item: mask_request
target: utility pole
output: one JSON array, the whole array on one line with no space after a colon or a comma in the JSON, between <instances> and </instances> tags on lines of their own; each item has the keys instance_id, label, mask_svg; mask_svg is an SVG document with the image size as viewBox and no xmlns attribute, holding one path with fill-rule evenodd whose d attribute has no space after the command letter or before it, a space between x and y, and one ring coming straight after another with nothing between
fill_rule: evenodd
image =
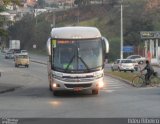
<instances>
[{"instance_id":1,"label":"utility pole","mask_svg":"<svg viewBox=\"0 0 160 124\"><path fill-rule=\"evenodd\" d=\"M56 23L56 17L55 12L52 12L52 22L50 26L51 26L51 29L55 27Z\"/></svg>"},{"instance_id":2,"label":"utility pole","mask_svg":"<svg viewBox=\"0 0 160 124\"><path fill-rule=\"evenodd\" d=\"M79 6L78 4L78 8L77 21L78 26L79 24L79 19L80 13Z\"/></svg>"},{"instance_id":3,"label":"utility pole","mask_svg":"<svg viewBox=\"0 0 160 124\"><path fill-rule=\"evenodd\" d=\"M53 11L53 18L52 16L53 22L53 27L55 27L56 19L55 13Z\"/></svg>"},{"instance_id":4,"label":"utility pole","mask_svg":"<svg viewBox=\"0 0 160 124\"><path fill-rule=\"evenodd\" d=\"M121 45L120 52L120 58L123 59L123 0L121 2L121 44L120 47Z\"/></svg>"},{"instance_id":5,"label":"utility pole","mask_svg":"<svg viewBox=\"0 0 160 124\"><path fill-rule=\"evenodd\" d=\"M124 48L123 43L124 42L123 35L123 9L124 7L128 7L129 6L125 4L124 6L123 1L123 0L120 1L120 7L119 5L114 7L118 7L119 9L119 6L121 10L120 11L120 59L123 59L123 46Z\"/></svg>"}]
</instances>

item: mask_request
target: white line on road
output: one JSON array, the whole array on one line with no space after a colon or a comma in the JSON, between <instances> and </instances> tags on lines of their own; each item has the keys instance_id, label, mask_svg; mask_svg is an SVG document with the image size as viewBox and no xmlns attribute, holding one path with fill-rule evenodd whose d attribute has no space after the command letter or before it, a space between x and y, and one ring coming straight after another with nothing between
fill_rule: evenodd
<instances>
[{"instance_id":1,"label":"white line on road","mask_svg":"<svg viewBox=\"0 0 160 124\"><path fill-rule=\"evenodd\" d=\"M100 90L100 91L110 93L114 92L116 90L102 90L104 89Z\"/></svg>"}]
</instances>

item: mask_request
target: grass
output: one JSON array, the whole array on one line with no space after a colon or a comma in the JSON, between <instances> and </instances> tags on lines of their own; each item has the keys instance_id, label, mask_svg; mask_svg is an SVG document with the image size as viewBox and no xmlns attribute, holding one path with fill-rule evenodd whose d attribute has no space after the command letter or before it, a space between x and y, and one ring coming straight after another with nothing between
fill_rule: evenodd
<instances>
[{"instance_id":1,"label":"grass","mask_svg":"<svg viewBox=\"0 0 160 124\"><path fill-rule=\"evenodd\" d=\"M96 26L97 22L97 18L95 18L85 21L81 21L79 25L82 26Z\"/></svg>"},{"instance_id":2,"label":"grass","mask_svg":"<svg viewBox=\"0 0 160 124\"><path fill-rule=\"evenodd\" d=\"M136 77L136 73L129 72L125 72L111 71L105 71L106 74L108 74L119 77L128 81L132 82L132 80L134 77L135 75Z\"/></svg>"}]
</instances>

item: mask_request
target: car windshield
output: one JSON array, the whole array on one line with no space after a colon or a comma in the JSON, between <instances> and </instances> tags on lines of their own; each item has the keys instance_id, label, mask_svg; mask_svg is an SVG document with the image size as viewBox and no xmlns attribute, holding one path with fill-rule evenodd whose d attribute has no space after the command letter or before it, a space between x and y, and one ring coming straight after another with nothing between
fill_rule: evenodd
<instances>
[{"instance_id":1,"label":"car windshield","mask_svg":"<svg viewBox=\"0 0 160 124\"><path fill-rule=\"evenodd\" d=\"M98 69L102 67L102 45L100 41L100 39L96 39L92 40L58 40L56 41L56 45L52 50L53 54L52 59L52 67L56 69L59 69L63 71L73 72L90 71Z\"/></svg>"},{"instance_id":2,"label":"car windshield","mask_svg":"<svg viewBox=\"0 0 160 124\"><path fill-rule=\"evenodd\" d=\"M135 56L132 58L142 58L139 56Z\"/></svg>"},{"instance_id":3,"label":"car windshield","mask_svg":"<svg viewBox=\"0 0 160 124\"><path fill-rule=\"evenodd\" d=\"M10 52L8 53L6 54L14 54Z\"/></svg>"},{"instance_id":4,"label":"car windshield","mask_svg":"<svg viewBox=\"0 0 160 124\"><path fill-rule=\"evenodd\" d=\"M121 63L132 63L132 61L130 60L122 60Z\"/></svg>"},{"instance_id":5,"label":"car windshield","mask_svg":"<svg viewBox=\"0 0 160 124\"><path fill-rule=\"evenodd\" d=\"M22 53L23 51L23 53L28 51L24 50L21 50Z\"/></svg>"},{"instance_id":6,"label":"car windshield","mask_svg":"<svg viewBox=\"0 0 160 124\"><path fill-rule=\"evenodd\" d=\"M23 59L24 58L25 59L29 57L25 55L18 55L17 58Z\"/></svg>"}]
</instances>

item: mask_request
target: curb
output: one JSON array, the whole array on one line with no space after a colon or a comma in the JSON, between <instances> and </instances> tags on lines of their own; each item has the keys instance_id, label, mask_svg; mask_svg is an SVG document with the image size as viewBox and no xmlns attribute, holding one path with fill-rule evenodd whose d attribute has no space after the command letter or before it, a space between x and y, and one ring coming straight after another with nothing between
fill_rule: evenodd
<instances>
[{"instance_id":1,"label":"curb","mask_svg":"<svg viewBox=\"0 0 160 124\"><path fill-rule=\"evenodd\" d=\"M4 94L3 93L15 91L16 88L9 88L11 89L7 89L0 91L0 94Z\"/></svg>"},{"instance_id":2,"label":"curb","mask_svg":"<svg viewBox=\"0 0 160 124\"><path fill-rule=\"evenodd\" d=\"M32 60L32 58L30 61L35 63L44 64L42 65L47 65L47 63L40 61Z\"/></svg>"},{"instance_id":3,"label":"curb","mask_svg":"<svg viewBox=\"0 0 160 124\"><path fill-rule=\"evenodd\" d=\"M7 93L8 92L12 92L21 87L13 87L15 88L11 87L13 88L6 88L5 90L5 88L2 90L0 90L0 94ZM1 87L1 86L0 85L0 87Z\"/></svg>"}]
</instances>

